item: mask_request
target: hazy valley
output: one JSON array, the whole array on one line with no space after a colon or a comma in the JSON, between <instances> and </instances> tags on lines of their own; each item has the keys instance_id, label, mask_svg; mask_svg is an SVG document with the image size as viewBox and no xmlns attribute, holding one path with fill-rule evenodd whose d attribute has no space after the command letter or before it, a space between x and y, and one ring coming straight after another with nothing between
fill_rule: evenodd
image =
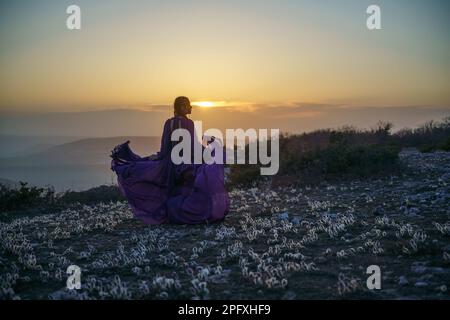
<instances>
[{"instance_id":1,"label":"hazy valley","mask_svg":"<svg viewBox=\"0 0 450 320\"><path fill-rule=\"evenodd\" d=\"M160 137L135 137L129 136L105 138L84 138L80 139L67 137L54 137L50 136L39 138L40 137L15 136L8 139L2 136L0 148L3 150L0 159L0 179L9 185L22 181L28 182L32 185L43 186L53 185L57 191L69 189L74 190L81 190L104 184L110 184L115 183L115 176L110 169L110 151L118 144L130 140L133 150L140 155L150 155L159 149ZM8 154L8 143L14 143L17 147Z\"/></svg>"}]
</instances>

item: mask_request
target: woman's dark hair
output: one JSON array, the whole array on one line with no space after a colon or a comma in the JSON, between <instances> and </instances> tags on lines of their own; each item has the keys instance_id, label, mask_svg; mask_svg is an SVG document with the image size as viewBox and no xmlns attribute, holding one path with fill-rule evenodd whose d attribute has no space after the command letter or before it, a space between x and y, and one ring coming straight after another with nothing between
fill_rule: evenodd
<instances>
[{"instance_id":1,"label":"woman's dark hair","mask_svg":"<svg viewBox=\"0 0 450 320\"><path fill-rule=\"evenodd\" d=\"M180 114L183 107L187 105L190 105L190 101L187 97L183 96L179 96L181 97L177 97L174 102L174 111L175 115L179 115Z\"/></svg>"}]
</instances>

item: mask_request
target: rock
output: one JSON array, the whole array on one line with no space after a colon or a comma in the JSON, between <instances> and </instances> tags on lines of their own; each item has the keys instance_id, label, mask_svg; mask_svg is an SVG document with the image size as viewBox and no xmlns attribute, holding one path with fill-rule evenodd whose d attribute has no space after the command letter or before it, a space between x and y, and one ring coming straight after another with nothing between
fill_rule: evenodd
<instances>
[{"instance_id":1,"label":"rock","mask_svg":"<svg viewBox=\"0 0 450 320\"><path fill-rule=\"evenodd\" d=\"M415 287L427 287L428 285L428 283L424 281L419 281L415 283Z\"/></svg>"},{"instance_id":2,"label":"rock","mask_svg":"<svg viewBox=\"0 0 450 320\"><path fill-rule=\"evenodd\" d=\"M280 220L288 220L289 218L289 214L288 212L284 212L280 214L279 213L278 218Z\"/></svg>"},{"instance_id":3,"label":"rock","mask_svg":"<svg viewBox=\"0 0 450 320\"><path fill-rule=\"evenodd\" d=\"M349 271L353 269L351 266L340 266L340 268L339 269L343 271Z\"/></svg>"},{"instance_id":4,"label":"rock","mask_svg":"<svg viewBox=\"0 0 450 320\"><path fill-rule=\"evenodd\" d=\"M379 207L374 208L372 212L372 214L376 216L380 216L383 215L384 212L382 208L378 206Z\"/></svg>"},{"instance_id":5,"label":"rock","mask_svg":"<svg viewBox=\"0 0 450 320\"><path fill-rule=\"evenodd\" d=\"M437 274L442 274L447 272L447 270L443 268L439 267L431 267L427 269L429 272Z\"/></svg>"},{"instance_id":6,"label":"rock","mask_svg":"<svg viewBox=\"0 0 450 320\"><path fill-rule=\"evenodd\" d=\"M48 298L51 300L73 300L80 299L80 296L78 296L76 291L72 291L65 288L64 289L58 290L48 295ZM85 295L85 294L86 293L82 294Z\"/></svg>"},{"instance_id":7,"label":"rock","mask_svg":"<svg viewBox=\"0 0 450 320\"><path fill-rule=\"evenodd\" d=\"M402 300L400 301L409 300L420 300L420 298L416 296L402 296L395 299L396 300Z\"/></svg>"},{"instance_id":8,"label":"rock","mask_svg":"<svg viewBox=\"0 0 450 320\"><path fill-rule=\"evenodd\" d=\"M316 258L315 257L315 261L317 261L319 263L326 262L327 259L324 257L320 256Z\"/></svg>"},{"instance_id":9,"label":"rock","mask_svg":"<svg viewBox=\"0 0 450 320\"><path fill-rule=\"evenodd\" d=\"M332 220L338 219L337 218L337 214L335 213L328 213L327 216L328 217Z\"/></svg>"},{"instance_id":10,"label":"rock","mask_svg":"<svg viewBox=\"0 0 450 320\"><path fill-rule=\"evenodd\" d=\"M401 208L400 206L400 211L404 212L403 213L403 214L408 215L409 213L409 209L407 207L403 206Z\"/></svg>"},{"instance_id":11,"label":"rock","mask_svg":"<svg viewBox=\"0 0 450 320\"><path fill-rule=\"evenodd\" d=\"M400 286L404 286L408 284L409 282L405 276L400 276L399 279L398 283Z\"/></svg>"},{"instance_id":12,"label":"rock","mask_svg":"<svg viewBox=\"0 0 450 320\"><path fill-rule=\"evenodd\" d=\"M411 271L415 273L425 273L427 271L427 267L426 267L422 265L411 266Z\"/></svg>"},{"instance_id":13,"label":"rock","mask_svg":"<svg viewBox=\"0 0 450 320\"><path fill-rule=\"evenodd\" d=\"M412 266L426 266L430 264L430 261L416 261L412 263Z\"/></svg>"},{"instance_id":14,"label":"rock","mask_svg":"<svg viewBox=\"0 0 450 320\"><path fill-rule=\"evenodd\" d=\"M426 274L424 275L419 278L418 279L419 283L421 281L427 281L433 278L433 275L431 274Z\"/></svg>"},{"instance_id":15,"label":"rock","mask_svg":"<svg viewBox=\"0 0 450 320\"><path fill-rule=\"evenodd\" d=\"M300 223L301 222L299 217L295 217L290 221L295 225L299 225Z\"/></svg>"},{"instance_id":16,"label":"rock","mask_svg":"<svg viewBox=\"0 0 450 320\"><path fill-rule=\"evenodd\" d=\"M284 300L295 300L297 296L295 292L291 291L287 291L283 296L281 299Z\"/></svg>"}]
</instances>

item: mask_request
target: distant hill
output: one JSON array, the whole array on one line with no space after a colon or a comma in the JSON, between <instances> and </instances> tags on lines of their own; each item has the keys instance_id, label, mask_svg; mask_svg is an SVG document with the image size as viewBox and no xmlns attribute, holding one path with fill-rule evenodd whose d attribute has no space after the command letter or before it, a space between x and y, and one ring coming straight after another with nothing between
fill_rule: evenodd
<instances>
[{"instance_id":1,"label":"distant hill","mask_svg":"<svg viewBox=\"0 0 450 320\"><path fill-rule=\"evenodd\" d=\"M127 137L91 138L83 139L50 147L38 152L25 156L11 157L0 159L0 166L6 167L11 166L42 166L65 165L89 165L106 164L110 163L111 158L109 156L112 149L117 145L130 139L130 146L135 153L145 156L152 154L159 150L160 144L160 137L137 137L129 136Z\"/></svg>"},{"instance_id":2,"label":"distant hill","mask_svg":"<svg viewBox=\"0 0 450 320\"><path fill-rule=\"evenodd\" d=\"M0 158L24 156L44 151L52 147L62 144L71 142L82 139L87 137L77 136L50 136L28 135L16 135L0 134Z\"/></svg>"}]
</instances>

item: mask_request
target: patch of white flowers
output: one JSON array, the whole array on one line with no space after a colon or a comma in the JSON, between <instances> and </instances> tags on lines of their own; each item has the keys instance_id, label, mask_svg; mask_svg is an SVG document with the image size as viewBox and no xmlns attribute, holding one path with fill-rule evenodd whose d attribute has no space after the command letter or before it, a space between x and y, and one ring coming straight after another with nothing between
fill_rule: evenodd
<instances>
[{"instance_id":1,"label":"patch of white flowers","mask_svg":"<svg viewBox=\"0 0 450 320\"><path fill-rule=\"evenodd\" d=\"M178 226L174 225L146 226L134 219L128 204L119 202L92 206L80 206L54 214L16 219L7 223L0 223L0 299L20 299L22 283L32 284L43 288L39 298L62 299L207 299L219 297L221 292L228 291L229 298L235 293L231 290L237 286L246 292L270 292L275 295L297 290L300 280L318 271L329 272L330 265L340 265L344 271L361 255L376 257L392 251L397 255L416 254L432 242L445 247L450 231L450 224L443 219L426 228L410 220L402 221L401 217L386 215L368 218L357 204L362 203L371 208L380 196L354 182L340 185L328 184L323 187L297 187L264 188L256 187L230 191L231 207L229 216L222 223L197 226ZM339 273L337 285L332 284L334 293L343 296L358 291L362 286L362 279ZM81 290L65 290L67 266L76 264L83 270ZM450 264L450 253L439 252L438 259L444 264ZM343 196L359 191L360 197L349 201ZM62 289L53 292L56 286Z\"/></svg>"},{"instance_id":2,"label":"patch of white flowers","mask_svg":"<svg viewBox=\"0 0 450 320\"><path fill-rule=\"evenodd\" d=\"M361 288L361 279L352 276L348 276L342 273L340 273L338 277L338 281L337 285L338 293L342 296L356 291Z\"/></svg>"}]
</instances>

